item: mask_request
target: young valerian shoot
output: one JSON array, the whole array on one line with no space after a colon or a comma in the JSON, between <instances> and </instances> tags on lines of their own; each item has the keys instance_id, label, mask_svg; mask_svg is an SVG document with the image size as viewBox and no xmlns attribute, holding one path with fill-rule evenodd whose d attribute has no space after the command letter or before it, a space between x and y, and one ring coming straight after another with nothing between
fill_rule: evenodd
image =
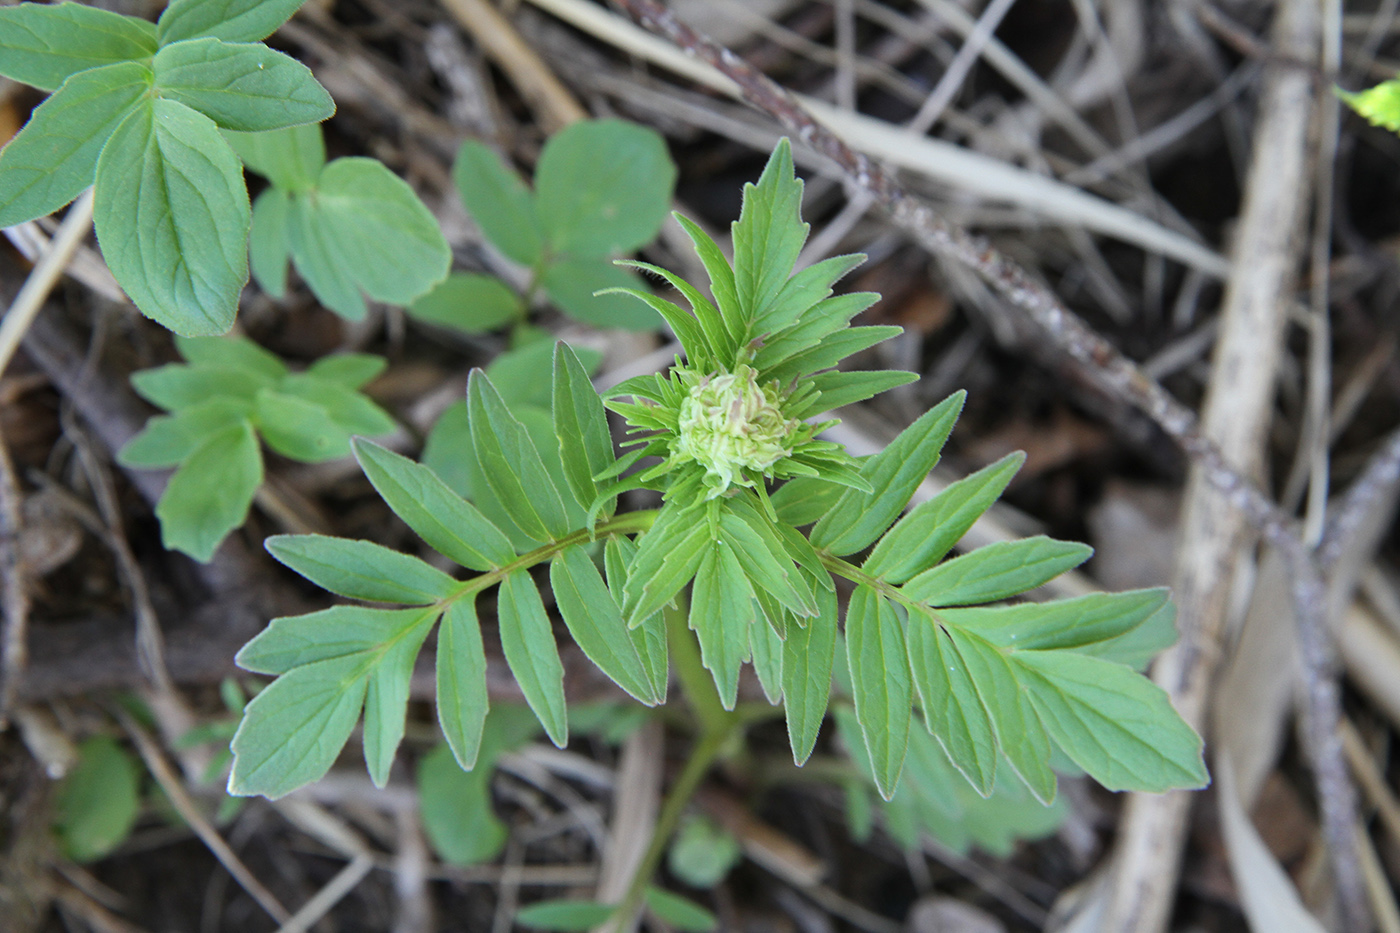
<instances>
[{"instance_id":1,"label":"young valerian shoot","mask_svg":"<svg viewBox=\"0 0 1400 933\"><path fill-rule=\"evenodd\" d=\"M777 147L757 184L746 186L730 263L700 228L680 217L709 275L709 295L664 269L634 262L671 283L690 308L638 291L676 333L685 353L667 373L635 378L613 389L606 404L628 422L627 454L617 458L601 400L571 349L555 348L552 417L564 470L548 469L529 433L483 374L473 373L468 390L475 499L460 499L428 468L365 441L355 441L356 456L387 504L435 551L474 573L463 579L369 542L314 536L280 536L267 542L276 558L333 593L396 608L347 605L273 622L237 656L243 668L278 678L249 704L233 745L232 793L279 796L324 775L364 712L364 752L373 780L385 782L402 734L413 659L437 622L437 708L443 733L463 769L476 762L488 704L477 595L496 585L495 616L505 658L533 712L555 744L567 742L568 720L554 628L530 568L546 564L559 616L584 653L625 691L648 706L665 700L671 660L689 689L696 684L692 632L722 707L735 707L741 666L750 661L770 701L784 705L795 761L809 757L831 700L835 659L845 657L838 714L865 747L853 749L888 799L903 769L914 707L957 771L983 796L1011 773L1043 802L1056 795L1053 749L1110 788L1161 791L1205 784L1200 740L1138 669L1174 637L1172 607L1161 589L1048 602L1003 603L1084 562L1090 549L1041 537L992 545L943 561L970 526L999 497L1023 458L1007 456L900 516L936 461L963 402L960 394L931 409L876 456L858 460L820 436L825 424L810 419L916 378L908 373L839 371L840 361L897 333L899 328L850 326L875 294L832 295L833 285L864 258L843 255L791 273L809 229L798 216L802 192L786 141ZM639 487L661 493L661 509L616 513L619 493ZM851 584L842 621L836 578Z\"/></svg>"}]
</instances>

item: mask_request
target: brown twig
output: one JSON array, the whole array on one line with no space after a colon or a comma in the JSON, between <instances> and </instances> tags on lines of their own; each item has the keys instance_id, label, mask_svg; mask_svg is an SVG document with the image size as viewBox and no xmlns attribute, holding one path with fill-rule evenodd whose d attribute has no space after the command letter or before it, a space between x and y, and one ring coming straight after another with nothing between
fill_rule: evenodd
<instances>
[{"instance_id":1,"label":"brown twig","mask_svg":"<svg viewBox=\"0 0 1400 933\"><path fill-rule=\"evenodd\" d=\"M1074 315L1058 298L1020 266L979 238L939 217L931 206L905 193L889 175L813 119L788 92L733 53L698 34L654 0L614 0L640 25L662 36L737 83L748 103L769 114L801 141L841 166L852 180L884 206L895 223L929 251L952 259L976 271L1006 300L1019 310L1102 390L1139 408L1186 452L1205 481L1216 489L1223 504L1240 512L1282 554L1292 573L1305 677L1304 727L1314 764L1325 830L1349 924L1358 929L1365 924L1366 909L1355 845L1355 796L1336 735L1340 704L1326 628L1324 590L1315 557L1294 533L1292 517L1229 463L1223 452L1202 433L1196 416ZM1190 669L1201 662L1189 658L1183 663Z\"/></svg>"},{"instance_id":2,"label":"brown twig","mask_svg":"<svg viewBox=\"0 0 1400 933\"><path fill-rule=\"evenodd\" d=\"M0 435L0 586L3 590L3 633L0 638L0 729L6 727L28 660L28 623L30 603L28 584L21 547L22 511L19 487L4 438Z\"/></svg>"}]
</instances>

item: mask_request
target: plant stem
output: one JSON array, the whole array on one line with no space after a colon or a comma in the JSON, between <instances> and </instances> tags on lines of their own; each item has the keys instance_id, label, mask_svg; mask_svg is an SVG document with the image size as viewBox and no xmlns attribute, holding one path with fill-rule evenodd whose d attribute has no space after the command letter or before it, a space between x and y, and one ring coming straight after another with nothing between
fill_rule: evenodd
<instances>
[{"instance_id":1,"label":"plant stem","mask_svg":"<svg viewBox=\"0 0 1400 933\"><path fill-rule=\"evenodd\" d=\"M742 721L736 712L724 709L710 673L703 667L697 643L686 622L686 614L683 608L668 608L664 611L668 632L668 646L681 688L693 709L700 726L700 738L665 800L648 847L633 876L627 891L605 928L616 933L621 933L642 905L646 889L654 875L685 810L708 771Z\"/></svg>"}]
</instances>

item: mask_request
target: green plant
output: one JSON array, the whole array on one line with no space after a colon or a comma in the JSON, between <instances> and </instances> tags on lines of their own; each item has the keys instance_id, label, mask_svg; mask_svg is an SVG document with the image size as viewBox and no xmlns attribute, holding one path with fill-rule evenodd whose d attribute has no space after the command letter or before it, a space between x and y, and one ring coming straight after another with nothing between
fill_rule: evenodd
<instances>
[{"instance_id":1,"label":"green plant","mask_svg":"<svg viewBox=\"0 0 1400 933\"><path fill-rule=\"evenodd\" d=\"M529 279L522 295L494 277L475 273L454 273L432 291L411 303L409 312L421 320L478 334L514 323L518 332L537 293L542 293L562 311L593 326L651 330L659 323L653 314L623 298L594 294L600 290L641 286L640 280L611 261L651 241L657 235L668 208L677 172L661 137L653 130L617 119L575 122L550 138L539 157L532 189L488 147L472 139L462 144L452 174L464 204L489 242L510 259L529 269Z\"/></svg>"},{"instance_id":2,"label":"green plant","mask_svg":"<svg viewBox=\"0 0 1400 933\"><path fill-rule=\"evenodd\" d=\"M123 466L146 468L177 467L156 507L165 546L206 562L226 536L245 521L250 504L264 477L259 438L277 453L302 462L319 462L349 456L351 435L379 436L394 431L395 421L358 390L383 370L384 359L357 353L323 357L304 372L294 373L276 356L243 337L177 338L177 346L187 363L167 365L133 374L132 385L143 398L171 414L154 417L118 454Z\"/></svg>"},{"instance_id":3,"label":"green plant","mask_svg":"<svg viewBox=\"0 0 1400 933\"><path fill-rule=\"evenodd\" d=\"M27 3L0 9L0 75L53 92L0 155L0 228L54 212L94 185L94 222L105 259L119 283L142 312L182 336L204 336L225 333L233 323L242 286L247 279L248 198L238 160L219 129L258 132L324 120L334 112L334 102L305 66L261 43L302 5L305 0L172 0L156 24L71 2L54 5Z\"/></svg>"},{"instance_id":4,"label":"green plant","mask_svg":"<svg viewBox=\"0 0 1400 933\"><path fill-rule=\"evenodd\" d=\"M407 305L446 277L452 253L433 216L409 186L376 159L349 156L326 163L322 133L318 126L299 126L271 132L225 134L246 166L269 180L271 186L260 194L253 205L249 246L253 276L267 294L280 298L285 294L289 262L295 266L319 302L349 319L361 320L367 311L363 295L387 303Z\"/></svg>"},{"instance_id":5,"label":"green plant","mask_svg":"<svg viewBox=\"0 0 1400 933\"><path fill-rule=\"evenodd\" d=\"M233 744L232 793L280 796L325 774L363 712L365 761L376 784L385 782L403 731L412 660L437 624L438 722L459 765L468 770L478 761L488 706L477 597L494 586L497 623L507 662L535 716L556 745L568 741L568 716L553 629L531 569L545 566L561 619L586 655L620 687L646 706L664 702L672 665L696 717L698 742L663 809L654 842L622 904L536 908L527 921L564 929L649 906L660 915L681 909L647 885L691 792L747 722L768 713L738 708L738 671L750 660L770 700L783 702L794 760L807 761L831 701L833 670L841 648L850 688L835 704L880 796L895 800L916 705L952 773L983 797L1011 775L1042 803L1056 797L1052 760L1067 760L1111 789L1161 791L1206 783L1200 740L1135 666L1174 635L1166 592L1150 590L1040 603L989 605L1024 593L1086 560L1090 549L1041 537L990 546L944 561L965 531L998 498L1022 459L1016 454L983 469L899 517L938 456L962 406L960 394L933 408L873 458L853 459L806 419L913 379L908 373L837 371L839 361L896 333L897 328L849 326L875 295L832 295L832 285L864 257L840 256L791 274L808 229L798 216L802 189L783 141L755 185L746 186L731 265L699 227L679 217L709 274L711 299L670 272L641 263L686 297L690 311L645 292L634 293L665 318L686 351L668 373L634 378L611 391L607 405L629 423L628 454L616 456L602 401L573 352L562 344L554 352L551 423L562 476L552 476L531 434L480 371L469 380L467 408L474 504L459 497L431 469L363 440L352 443L362 468L391 509L436 552L473 573L460 580L415 557L362 541L315 536L274 536L267 545L278 561L342 597L402 608L340 605L308 615L276 619L237 655L241 667L277 678L248 705ZM616 512L619 494L637 488L661 494L661 508ZM921 737L912 746L922 774L938 773ZM852 586L841 626L837 580Z\"/></svg>"}]
</instances>

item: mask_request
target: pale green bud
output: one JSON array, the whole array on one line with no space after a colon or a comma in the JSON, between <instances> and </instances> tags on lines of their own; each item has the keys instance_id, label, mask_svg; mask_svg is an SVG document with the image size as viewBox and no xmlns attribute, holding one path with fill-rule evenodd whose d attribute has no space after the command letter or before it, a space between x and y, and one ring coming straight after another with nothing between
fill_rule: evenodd
<instances>
[{"instance_id":1,"label":"pale green bud","mask_svg":"<svg viewBox=\"0 0 1400 933\"><path fill-rule=\"evenodd\" d=\"M705 468L709 498L714 498L733 485L754 485L741 471L771 476L770 469L779 461L793 453L793 433L800 425L800 420L784 418L776 389L760 387L755 369L741 363L734 372L703 378L690 389L689 397L683 401L679 415L679 434L673 449L678 457L694 460Z\"/></svg>"}]
</instances>

